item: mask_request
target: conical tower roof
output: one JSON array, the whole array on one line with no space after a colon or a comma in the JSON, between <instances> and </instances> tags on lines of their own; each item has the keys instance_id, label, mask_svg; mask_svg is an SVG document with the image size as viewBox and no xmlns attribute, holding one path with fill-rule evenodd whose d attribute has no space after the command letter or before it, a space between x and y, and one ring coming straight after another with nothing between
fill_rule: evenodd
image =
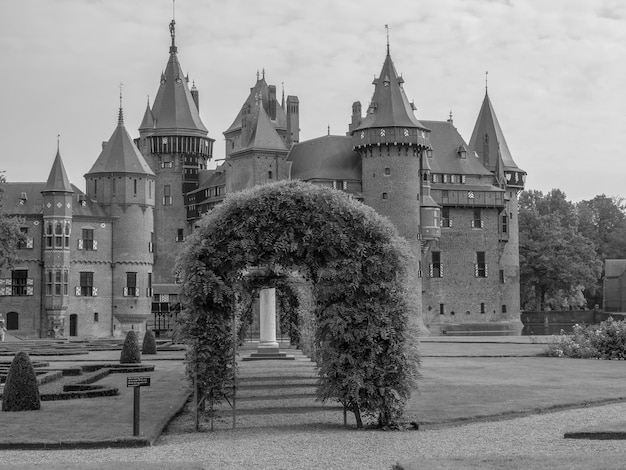
<instances>
[{"instance_id":1,"label":"conical tower roof","mask_svg":"<svg viewBox=\"0 0 626 470\"><path fill-rule=\"evenodd\" d=\"M250 92L239 111L236 117L224 134L227 134L235 130L241 129L244 110L249 107L251 108L256 105L256 102L259 97L266 111L269 109L270 95L268 86L263 73L263 77L257 77L257 80L255 84L250 90ZM286 117L284 109L284 103L279 103L276 100L276 119L273 125L277 128L286 128Z\"/></svg>"},{"instance_id":2,"label":"conical tower roof","mask_svg":"<svg viewBox=\"0 0 626 470\"><path fill-rule=\"evenodd\" d=\"M139 129L142 130L146 130L153 129L155 124L154 118L152 114L152 111L150 107L149 100Z\"/></svg>"},{"instance_id":3,"label":"conical tower roof","mask_svg":"<svg viewBox=\"0 0 626 470\"><path fill-rule=\"evenodd\" d=\"M499 164L496 159L498 155L501 160L503 168L498 168L499 171L515 171L524 172L517 165L513 159L489 97L486 91L485 96L469 143L470 149L476 152L485 162L485 149L487 149L490 170L494 172Z\"/></svg>"},{"instance_id":4,"label":"conical tower roof","mask_svg":"<svg viewBox=\"0 0 626 470\"><path fill-rule=\"evenodd\" d=\"M360 125L356 130L378 127L399 127L427 129L424 125L416 119L413 113L413 107L406 96L405 92L402 85L404 81L402 77L398 75L388 50L380 75L380 76L373 81L375 88L371 103L366 116Z\"/></svg>"},{"instance_id":5,"label":"conical tower roof","mask_svg":"<svg viewBox=\"0 0 626 470\"><path fill-rule=\"evenodd\" d=\"M42 192L61 192L74 193L66 173L62 160L59 149L57 151L54 162L52 167L45 187Z\"/></svg>"},{"instance_id":6,"label":"conical tower roof","mask_svg":"<svg viewBox=\"0 0 626 470\"><path fill-rule=\"evenodd\" d=\"M175 44L175 24L173 20L170 24L170 31L172 39L172 44L170 48L170 56L165 70L161 76L161 83L153 104L152 111L153 124L152 129L154 134L171 135L207 136L208 132L201 119L199 113L188 86L188 81L183 72L177 56L177 48ZM146 129L142 122L141 130Z\"/></svg>"},{"instance_id":7,"label":"conical tower roof","mask_svg":"<svg viewBox=\"0 0 626 470\"><path fill-rule=\"evenodd\" d=\"M258 110L255 114L256 119L250 139L246 146L244 142L244 149L248 148L268 150L279 150L286 151L287 147L282 139L278 134L264 108L260 99L257 104Z\"/></svg>"},{"instance_id":8,"label":"conical tower roof","mask_svg":"<svg viewBox=\"0 0 626 470\"><path fill-rule=\"evenodd\" d=\"M124 125L123 120L122 110L120 107L120 113L117 126L107 143L104 146L98 158L90 170L87 175L103 173L129 173L133 174L154 176L154 174L134 143Z\"/></svg>"}]
</instances>

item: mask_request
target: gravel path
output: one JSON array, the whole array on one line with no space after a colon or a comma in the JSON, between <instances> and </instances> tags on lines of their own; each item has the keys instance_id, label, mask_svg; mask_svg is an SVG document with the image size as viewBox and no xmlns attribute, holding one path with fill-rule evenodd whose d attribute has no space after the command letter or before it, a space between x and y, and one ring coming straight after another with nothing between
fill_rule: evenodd
<instances>
[{"instance_id":1,"label":"gravel path","mask_svg":"<svg viewBox=\"0 0 626 470\"><path fill-rule=\"evenodd\" d=\"M392 432L347 430L341 427L325 425L299 427L259 428L197 433L184 432L175 426L177 432L164 435L157 445L151 448L56 451L0 451L0 468L83 468L94 468L98 462L109 462L110 468L145 468L139 464L135 467L131 462L160 462L159 468L168 468L167 462L200 464L207 469L391 469L394 463L400 462L407 468L537 468L526 461L522 467L508 457L527 458L579 461L583 468L593 461L593 468L624 468L623 462L626 458L626 441L598 441L563 439L563 433L593 424L622 421L626 415L626 403L615 404L532 416L511 420L477 423L457 427L422 431ZM486 462L505 458L502 466L490 466ZM575 468L571 465L561 468Z\"/></svg>"}]
</instances>

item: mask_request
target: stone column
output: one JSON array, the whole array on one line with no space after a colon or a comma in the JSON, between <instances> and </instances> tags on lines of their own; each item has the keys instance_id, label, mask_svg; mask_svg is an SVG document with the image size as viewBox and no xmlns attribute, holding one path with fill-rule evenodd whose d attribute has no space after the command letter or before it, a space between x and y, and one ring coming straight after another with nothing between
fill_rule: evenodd
<instances>
[{"instance_id":1,"label":"stone column","mask_svg":"<svg viewBox=\"0 0 626 470\"><path fill-rule=\"evenodd\" d=\"M268 353L279 353L279 345L276 339L276 311L275 288L265 288L260 291L260 341L258 349L259 352Z\"/></svg>"}]
</instances>

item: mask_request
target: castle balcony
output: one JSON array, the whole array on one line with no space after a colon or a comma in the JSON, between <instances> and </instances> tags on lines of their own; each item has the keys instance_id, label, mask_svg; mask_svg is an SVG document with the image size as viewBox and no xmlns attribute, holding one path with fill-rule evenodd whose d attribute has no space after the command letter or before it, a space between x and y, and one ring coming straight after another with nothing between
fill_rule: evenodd
<instances>
[{"instance_id":1,"label":"castle balcony","mask_svg":"<svg viewBox=\"0 0 626 470\"><path fill-rule=\"evenodd\" d=\"M151 136L146 138L148 139L148 147L151 154L184 154L201 156L208 159L212 159L213 139L194 136ZM140 139L135 139L136 145L139 145Z\"/></svg>"}]
</instances>

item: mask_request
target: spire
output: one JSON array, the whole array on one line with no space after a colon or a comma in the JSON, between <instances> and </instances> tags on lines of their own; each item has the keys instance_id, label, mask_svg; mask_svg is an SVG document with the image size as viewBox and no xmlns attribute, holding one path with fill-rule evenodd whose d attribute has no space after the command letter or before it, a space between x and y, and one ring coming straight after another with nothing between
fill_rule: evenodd
<instances>
[{"instance_id":1,"label":"spire","mask_svg":"<svg viewBox=\"0 0 626 470\"><path fill-rule=\"evenodd\" d=\"M124 84L120 82L119 88L120 90L120 104L119 108L118 125L123 125L123 94L122 96L123 88Z\"/></svg>"},{"instance_id":2,"label":"spire","mask_svg":"<svg viewBox=\"0 0 626 470\"><path fill-rule=\"evenodd\" d=\"M170 32L172 39L169 59L165 70L161 75L160 86L153 102L152 113L153 126L149 130L156 135L174 135L179 134L202 137L206 137L208 132L200 117L199 112L179 62L175 42L175 19L170 24ZM142 121L141 129L147 129Z\"/></svg>"},{"instance_id":3,"label":"spire","mask_svg":"<svg viewBox=\"0 0 626 470\"><path fill-rule=\"evenodd\" d=\"M488 93L488 71L485 71L485 95L489 94Z\"/></svg>"},{"instance_id":4,"label":"spire","mask_svg":"<svg viewBox=\"0 0 626 470\"><path fill-rule=\"evenodd\" d=\"M74 191L71 186L61 158L59 147L59 141L60 135L57 135L57 152L45 187L43 192L62 192L73 193Z\"/></svg>"},{"instance_id":5,"label":"spire","mask_svg":"<svg viewBox=\"0 0 626 470\"><path fill-rule=\"evenodd\" d=\"M284 110L285 104L285 95L284 82L281 82L282 88L282 93L281 106Z\"/></svg>"},{"instance_id":6,"label":"spire","mask_svg":"<svg viewBox=\"0 0 626 470\"><path fill-rule=\"evenodd\" d=\"M393 127L416 128L426 130L426 127L419 122L414 115L413 108L406 95L402 85L404 81L402 77L398 75L390 55L387 55L380 73L379 78L375 78L373 82L375 86L374 93L367 114L357 129L359 130L367 128Z\"/></svg>"},{"instance_id":7,"label":"spire","mask_svg":"<svg viewBox=\"0 0 626 470\"><path fill-rule=\"evenodd\" d=\"M146 130L153 129L155 124L151 109L150 108L149 96L148 94L147 105L147 106L141 123L139 129L141 130L145 129Z\"/></svg>"},{"instance_id":8,"label":"spire","mask_svg":"<svg viewBox=\"0 0 626 470\"><path fill-rule=\"evenodd\" d=\"M109 139L104 146L99 156L94 164L87 174L112 173L128 173L153 176L154 174L141 154L121 121L118 125Z\"/></svg>"},{"instance_id":9,"label":"spire","mask_svg":"<svg viewBox=\"0 0 626 470\"><path fill-rule=\"evenodd\" d=\"M387 54L389 57L390 53L390 49L389 34L389 29L388 24L385 24L386 33L387 39Z\"/></svg>"},{"instance_id":10,"label":"spire","mask_svg":"<svg viewBox=\"0 0 626 470\"><path fill-rule=\"evenodd\" d=\"M500 164L503 171L513 171L522 172L513 159L489 97L486 93L469 143L470 151L476 152L480 156L483 166L494 173ZM501 159L501 163L497 161Z\"/></svg>"},{"instance_id":11,"label":"spire","mask_svg":"<svg viewBox=\"0 0 626 470\"><path fill-rule=\"evenodd\" d=\"M177 52L177 48L175 44L175 21L173 18L169 25L169 29L171 37L171 41L170 52L172 54L176 54Z\"/></svg>"}]
</instances>

